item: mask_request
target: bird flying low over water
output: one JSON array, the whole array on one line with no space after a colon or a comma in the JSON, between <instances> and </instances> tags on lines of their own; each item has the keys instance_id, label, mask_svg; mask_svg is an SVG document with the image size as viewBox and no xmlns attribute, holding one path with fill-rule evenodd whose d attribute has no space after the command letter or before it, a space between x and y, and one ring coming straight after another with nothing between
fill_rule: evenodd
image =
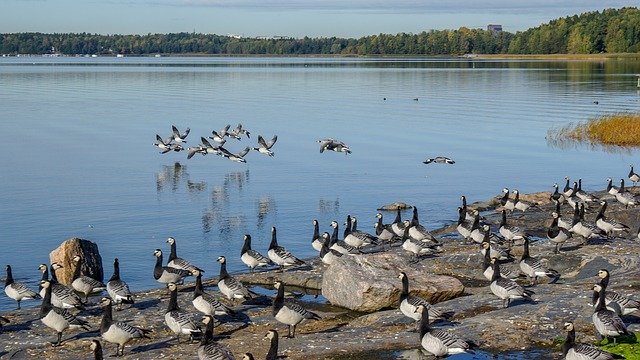
<instances>
[{"instance_id":1,"label":"bird flying low over water","mask_svg":"<svg viewBox=\"0 0 640 360\"><path fill-rule=\"evenodd\" d=\"M271 157L275 154L270 150L277 140L277 135L274 135L272 139L268 142L266 142L264 138L260 135L258 135L258 139L259 147L254 147L253 149L263 154L267 155Z\"/></svg>"},{"instance_id":2,"label":"bird flying low over water","mask_svg":"<svg viewBox=\"0 0 640 360\"><path fill-rule=\"evenodd\" d=\"M158 147L161 151L162 154L164 154L171 151L172 150L178 152L184 149L181 145L172 143L173 139L174 138L161 139L163 138L159 136L161 135L156 134L156 141L153 145Z\"/></svg>"},{"instance_id":3,"label":"bird flying low over water","mask_svg":"<svg viewBox=\"0 0 640 360\"><path fill-rule=\"evenodd\" d=\"M348 145L341 141L331 138L322 139L317 141L320 145L320 153L322 153L326 150L329 150L337 152L343 152L350 155L351 151Z\"/></svg>"},{"instance_id":4,"label":"bird flying low over water","mask_svg":"<svg viewBox=\"0 0 640 360\"><path fill-rule=\"evenodd\" d=\"M453 164L456 162L455 161L447 157L442 156L438 156L434 158L429 158L422 162L425 164L435 163L440 164Z\"/></svg>"},{"instance_id":5,"label":"bird flying low over water","mask_svg":"<svg viewBox=\"0 0 640 360\"><path fill-rule=\"evenodd\" d=\"M222 155L230 160L235 162L246 163L244 156L248 154L251 149L250 147L247 147L236 154L234 154L230 152L226 149L222 147L220 147L220 151L222 152Z\"/></svg>"},{"instance_id":6,"label":"bird flying low over water","mask_svg":"<svg viewBox=\"0 0 640 360\"><path fill-rule=\"evenodd\" d=\"M187 127L184 132L185 133L180 133L176 126L172 125L172 136L173 140L177 143L186 143L186 140L185 140L188 135L191 129Z\"/></svg>"}]
</instances>

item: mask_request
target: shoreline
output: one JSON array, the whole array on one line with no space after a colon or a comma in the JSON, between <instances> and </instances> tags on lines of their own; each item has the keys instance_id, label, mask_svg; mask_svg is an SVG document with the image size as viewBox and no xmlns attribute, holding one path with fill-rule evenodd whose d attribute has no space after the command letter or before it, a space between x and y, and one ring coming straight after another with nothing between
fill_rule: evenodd
<instances>
[{"instance_id":1,"label":"shoreline","mask_svg":"<svg viewBox=\"0 0 640 360\"><path fill-rule=\"evenodd\" d=\"M419 265L430 273L453 275L466 286L462 296L439 303L435 307L455 311L452 323L435 323L478 344L481 349L501 353L536 349L554 354L558 352L557 339L566 336L561 327L563 322L571 319L576 324L579 341L590 342L595 338L591 315L589 286L596 281L596 271L604 266L612 271L611 288L638 299L640 292L640 244L639 240L619 239L591 242L584 245L577 239L569 240L562 254L552 254L553 245L544 238L553 206L548 202L533 212L517 213L512 216L514 224L525 228L538 240L532 246L533 256L543 259L563 275L557 284L539 284L534 287L536 303L516 302L506 309L501 308L501 302L491 292L479 269L482 262L477 246L465 244L452 225L432 231L443 244L444 251L436 257L421 260ZM305 307L320 314L323 320L302 323L295 339L281 339L279 354L287 355L291 359L332 359L363 352L415 349L420 347L413 320L407 318L396 308L363 314L311 300L298 299ZM53 348L47 343L55 338L54 332L37 320L39 305L1 314L12 321L0 331L0 359L42 358L63 359L86 358L90 353L88 345L90 339L99 338L100 308L93 305L80 314L90 322L92 332L65 331L63 347ZM199 344L176 343L164 322L164 314L168 301L168 290L156 288L136 294L136 304L114 314L114 319L153 330L150 340L132 342L125 347L125 358L146 359L194 357ZM262 339L269 328L276 328L283 337L287 328L273 319L270 302L275 293L265 289L268 296L239 305L220 299L243 314L238 318L221 317L222 324L214 330L219 342L229 347L237 358L249 350L258 358L263 357L268 348L268 341ZM325 266L316 258L306 267L279 272L275 270L235 273L236 277L247 284L262 285L266 289L277 279L289 284L319 291ZM626 237L631 238L640 224L640 208L625 209L619 204L610 203L609 216L627 224L633 229ZM494 210L498 203L496 198L468 206L478 209L489 223L497 224L500 216ZM200 319L191 303L193 281L180 287L179 303L182 308ZM631 331L640 332L640 314L635 313L623 318ZM211 286L217 281L216 277L203 279L206 291L218 296L219 292ZM546 199L550 193L545 192L522 197L528 199ZM102 342L105 355L112 354L116 346ZM514 256L519 259L522 250L516 245L513 249ZM400 246L388 250L405 254ZM90 301L95 304L101 296L93 296ZM565 208L562 215L568 218L569 209ZM595 194L605 198L604 190ZM596 215L587 213L588 220ZM633 188L637 194L640 188Z\"/></svg>"}]
</instances>

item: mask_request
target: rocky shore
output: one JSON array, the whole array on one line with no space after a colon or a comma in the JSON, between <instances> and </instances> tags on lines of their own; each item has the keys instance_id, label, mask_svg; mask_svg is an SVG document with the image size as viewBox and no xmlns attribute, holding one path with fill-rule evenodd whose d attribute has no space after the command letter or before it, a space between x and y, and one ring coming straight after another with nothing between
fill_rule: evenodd
<instances>
[{"instance_id":1,"label":"rocky shore","mask_svg":"<svg viewBox=\"0 0 640 360\"><path fill-rule=\"evenodd\" d=\"M477 245L467 244L455 230L455 224L433 231L442 244L442 253L416 261L398 245L384 251L357 255L347 261L372 263L377 259L395 258L393 263L380 260L385 271L394 275L385 281L399 296L402 285L396 275L401 271L411 271L429 276L438 275L455 278L463 286L445 296L430 298L438 307L455 313L451 321L438 321L435 326L449 329L490 352L527 351L533 349L544 349L559 354L557 339L565 337L561 324L567 321L575 322L579 342L589 342L595 340L595 330L591 320L591 287L597 280L597 271L604 267L611 271L610 289L640 300L640 242L636 236L640 220L640 208L626 208L610 199L607 216L629 225L632 230L617 238L585 240L576 236L563 245L563 254L553 254L553 245L545 237L554 207L548 201L549 193L540 193L525 198L539 202L538 208L512 214L509 221L527 230L532 237L531 254L562 274L560 280L554 284L542 283L532 287L535 303L515 301L505 310L501 302L490 290L481 270L483 258ZM275 328L284 336L287 328L275 320L271 313L271 301L275 293L270 286L277 280L283 280L289 291L310 293L295 300L322 316L321 320L301 323L294 339L281 338L278 353L292 359L327 359L350 358L345 355L368 351L415 349L420 347L414 321L406 317L396 308L384 305L380 310L364 313L335 306L313 296L322 294L323 275L328 268L317 259L312 259L306 266L296 269L239 274L235 276L265 296L239 304L222 300L241 314L234 317L222 317L214 332L219 342L229 347L239 360L244 352L251 352L257 359L264 358L270 342L263 338L269 329ZM55 334L38 320L38 306L1 314L12 322L0 328L0 359L91 359L89 340L100 337L99 329L102 310L94 304L82 312L94 331L88 332L71 330L64 333L64 345L55 349L48 344L55 339ZM133 325L152 330L151 339L132 342L125 349L125 359L162 359L197 358L198 343L188 343L183 335L180 345L164 323L164 314L170 294L165 288L136 294L136 303L114 313L114 319L127 321ZM470 205L479 210L487 222L497 225L500 221L497 199ZM181 307L199 317L191 303L193 282L180 287L179 302ZM640 332L640 313L635 313L622 317L631 331ZM218 295L215 278L205 280L205 290ZM102 342L107 356L115 353L115 345ZM522 246L515 245L511 253L518 259L522 252ZM564 204L562 217L571 219L571 210ZM598 206L593 206L594 212L587 212L587 220L593 221ZM90 301L96 305L100 297L95 295ZM504 266L518 269L515 262ZM601 199L608 196L603 192L598 192ZM415 291L422 287L416 280Z\"/></svg>"}]
</instances>

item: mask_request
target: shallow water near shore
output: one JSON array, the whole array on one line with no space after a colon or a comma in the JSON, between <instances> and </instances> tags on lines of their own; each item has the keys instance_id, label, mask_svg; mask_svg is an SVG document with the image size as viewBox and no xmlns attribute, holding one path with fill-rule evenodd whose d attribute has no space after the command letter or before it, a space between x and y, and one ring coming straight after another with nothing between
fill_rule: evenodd
<instances>
[{"instance_id":1,"label":"shallow water near shore","mask_svg":"<svg viewBox=\"0 0 640 360\"><path fill-rule=\"evenodd\" d=\"M503 187L518 188L521 193L549 190L566 176L583 179L585 190L604 189L606 177L623 178L638 157L638 150L614 153L586 148L555 148L544 139L548 128L601 115L640 110L640 99L634 74L640 73L640 63L621 61L587 62L506 61L405 59L171 58L33 58L0 58L0 103L3 109L2 180L0 218L0 264L12 264L15 278L36 288L39 280L38 264L49 262L48 253L68 237L80 237L96 242L101 250L106 281L111 274L113 258L120 258L122 276L135 292L160 286L152 277L154 248L170 252L165 238L175 236L179 255L205 269L208 278L219 272L218 255L225 255L231 272L247 271L239 259L243 233L252 234L254 248L266 254L272 225L277 227L279 243L302 259L317 255L311 247L312 219L319 219L321 231L329 231L332 219L342 224L347 214L356 215L359 229L373 231L376 209L387 202L402 201L418 206L421 222L430 229L453 223L461 194L474 203L498 195ZM184 152L161 155L153 144L156 135L169 136L172 123L182 129L190 127L189 146L227 125L241 123L251 131L251 139L229 140L225 146L232 151L256 145L256 137L278 135L273 159L251 151L245 165L210 156L187 159ZM350 145L353 154L318 153L317 139L334 136ZM455 159L454 165L421 164L427 158L442 155ZM1 296L0 312L14 309L15 302ZM384 212L385 222L391 222L394 214ZM24 302L23 306L37 306L39 302Z\"/></svg>"},{"instance_id":2,"label":"shallow water near shore","mask_svg":"<svg viewBox=\"0 0 640 360\"><path fill-rule=\"evenodd\" d=\"M541 360L553 358L553 351L542 349L533 349L535 350L520 351L504 353L492 353L485 351L477 350L472 354L459 354L447 356L447 359L464 360ZM380 351L365 352L327 358L331 360L364 360L368 359L391 360L409 360L436 359L436 357L421 349L408 349L410 350Z\"/></svg>"}]
</instances>

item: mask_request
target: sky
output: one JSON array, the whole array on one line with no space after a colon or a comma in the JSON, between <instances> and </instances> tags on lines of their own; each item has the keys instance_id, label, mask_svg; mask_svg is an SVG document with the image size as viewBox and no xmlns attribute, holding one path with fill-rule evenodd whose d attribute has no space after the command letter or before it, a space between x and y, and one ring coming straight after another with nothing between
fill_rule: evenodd
<instances>
[{"instance_id":1,"label":"sky","mask_svg":"<svg viewBox=\"0 0 640 360\"><path fill-rule=\"evenodd\" d=\"M638 7L639 0L540 0L534 1L512 0L0 0L0 33L31 32L60 33L135 34L187 32L226 35L254 36L327 37L358 37L376 34L417 33L434 29L456 29L463 26L471 28L486 28L487 24L501 24L504 30L512 32L528 29L557 18L591 11L628 6Z\"/></svg>"}]
</instances>

